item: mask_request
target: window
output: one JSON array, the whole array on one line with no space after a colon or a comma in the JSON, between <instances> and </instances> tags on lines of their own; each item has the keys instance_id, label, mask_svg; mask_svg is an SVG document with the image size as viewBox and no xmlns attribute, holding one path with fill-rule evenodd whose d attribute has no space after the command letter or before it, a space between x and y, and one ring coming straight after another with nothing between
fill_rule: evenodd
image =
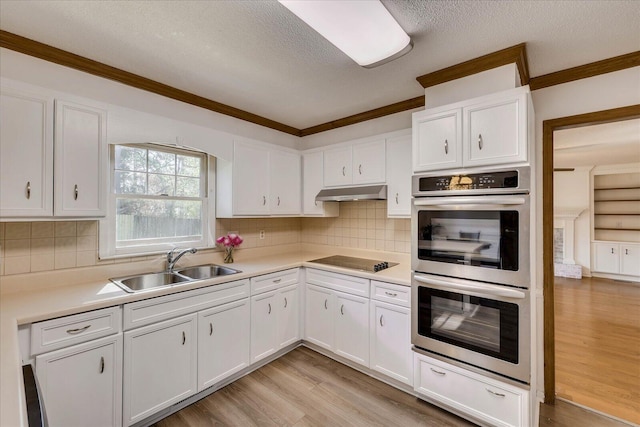
<instances>
[{"instance_id":1,"label":"window","mask_svg":"<svg viewBox=\"0 0 640 427\"><path fill-rule=\"evenodd\" d=\"M173 244L202 247L207 246L208 201L207 196L207 179L208 175L207 156L199 153L148 144L149 145L114 145L111 149L111 187L108 224L109 232L107 238L110 242L104 252L108 255L155 252L167 250Z\"/></svg>"}]
</instances>

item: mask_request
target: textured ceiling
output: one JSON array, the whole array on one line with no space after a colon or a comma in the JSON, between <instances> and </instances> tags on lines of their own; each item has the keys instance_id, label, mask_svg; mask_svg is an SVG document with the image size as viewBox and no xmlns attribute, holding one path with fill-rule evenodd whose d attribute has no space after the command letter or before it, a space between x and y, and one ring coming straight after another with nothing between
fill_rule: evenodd
<instances>
[{"instance_id":1,"label":"textured ceiling","mask_svg":"<svg viewBox=\"0 0 640 427\"><path fill-rule=\"evenodd\" d=\"M526 41L531 75L536 76L640 50L640 32L638 25L640 1L472 1L382 0L385 5L413 39L414 47L410 54L374 69L363 69L274 0L254 1L17 1L0 0L0 28L217 101L299 128L308 127L418 96L424 93L415 77Z\"/></svg>"}]
</instances>

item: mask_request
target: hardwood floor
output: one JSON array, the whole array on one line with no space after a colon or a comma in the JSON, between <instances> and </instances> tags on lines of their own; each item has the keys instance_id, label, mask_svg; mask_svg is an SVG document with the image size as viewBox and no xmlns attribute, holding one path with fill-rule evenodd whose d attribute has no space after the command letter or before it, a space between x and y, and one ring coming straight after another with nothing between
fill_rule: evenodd
<instances>
[{"instance_id":1,"label":"hardwood floor","mask_svg":"<svg viewBox=\"0 0 640 427\"><path fill-rule=\"evenodd\" d=\"M211 426L323 426L411 426L456 427L475 425L458 417L304 347L300 347L209 396L158 422L154 427Z\"/></svg>"},{"instance_id":2,"label":"hardwood floor","mask_svg":"<svg viewBox=\"0 0 640 427\"><path fill-rule=\"evenodd\" d=\"M467 427L473 424L304 347L300 347L211 395L156 423L152 427L256 426L391 426ZM564 402L559 401L555 406L541 404L540 427L629 427L627 425Z\"/></svg>"},{"instance_id":3,"label":"hardwood floor","mask_svg":"<svg viewBox=\"0 0 640 427\"><path fill-rule=\"evenodd\" d=\"M640 425L640 285L605 279L587 278L580 280L555 277L555 336L556 358L556 396Z\"/></svg>"}]
</instances>

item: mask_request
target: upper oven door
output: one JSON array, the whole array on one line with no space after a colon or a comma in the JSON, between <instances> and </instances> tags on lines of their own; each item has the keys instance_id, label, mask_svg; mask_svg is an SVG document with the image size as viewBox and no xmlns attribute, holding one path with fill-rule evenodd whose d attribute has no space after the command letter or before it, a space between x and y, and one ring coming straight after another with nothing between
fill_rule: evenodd
<instances>
[{"instance_id":1,"label":"upper oven door","mask_svg":"<svg viewBox=\"0 0 640 427\"><path fill-rule=\"evenodd\" d=\"M514 195L495 195L432 197L414 198L412 216L412 271L430 273L526 288L530 287L529 262L529 213L530 206L528 193Z\"/></svg>"}]
</instances>

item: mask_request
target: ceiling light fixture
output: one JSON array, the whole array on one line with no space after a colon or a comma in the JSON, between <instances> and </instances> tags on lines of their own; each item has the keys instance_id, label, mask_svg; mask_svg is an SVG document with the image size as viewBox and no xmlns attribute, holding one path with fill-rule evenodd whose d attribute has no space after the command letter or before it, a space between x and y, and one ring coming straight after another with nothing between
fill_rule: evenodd
<instances>
[{"instance_id":1,"label":"ceiling light fixture","mask_svg":"<svg viewBox=\"0 0 640 427\"><path fill-rule=\"evenodd\" d=\"M404 55L412 49L412 43L410 38L395 20L379 0L344 0L340 1L312 0L278 0L281 4L287 8L356 62L363 67L372 68L390 61Z\"/></svg>"}]
</instances>

